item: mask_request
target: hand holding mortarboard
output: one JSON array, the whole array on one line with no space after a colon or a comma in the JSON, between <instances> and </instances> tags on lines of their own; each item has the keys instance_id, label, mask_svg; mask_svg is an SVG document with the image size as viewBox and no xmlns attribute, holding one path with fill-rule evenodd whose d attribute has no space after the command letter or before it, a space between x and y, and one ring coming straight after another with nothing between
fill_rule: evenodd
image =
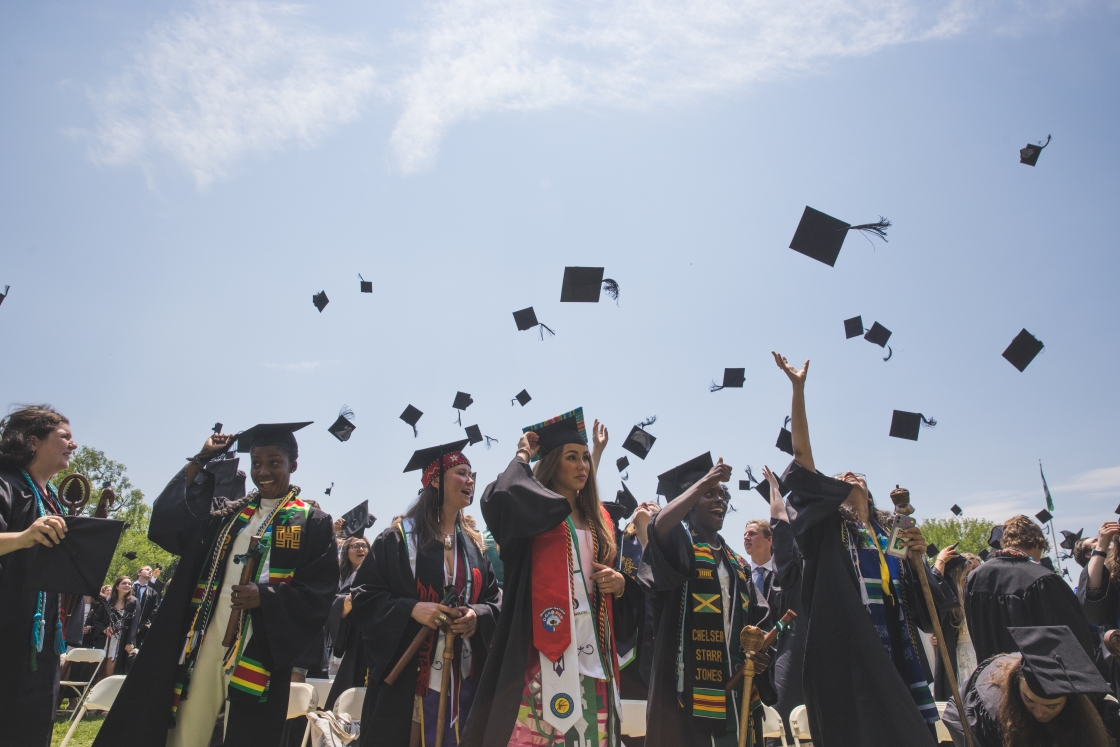
<instances>
[{"instance_id":1,"label":"hand holding mortarboard","mask_svg":"<svg viewBox=\"0 0 1120 747\"><path fill-rule=\"evenodd\" d=\"M20 533L20 541L17 549L27 549L39 544L49 547L57 546L66 536L67 527L62 517L55 515L48 515L37 518L35 522Z\"/></svg>"},{"instance_id":2,"label":"hand holding mortarboard","mask_svg":"<svg viewBox=\"0 0 1120 747\"><path fill-rule=\"evenodd\" d=\"M536 456L539 449L539 435L534 431L525 431L521 436L518 443L517 456L521 456L523 453L528 454L528 458L524 460L527 464Z\"/></svg>"}]
</instances>

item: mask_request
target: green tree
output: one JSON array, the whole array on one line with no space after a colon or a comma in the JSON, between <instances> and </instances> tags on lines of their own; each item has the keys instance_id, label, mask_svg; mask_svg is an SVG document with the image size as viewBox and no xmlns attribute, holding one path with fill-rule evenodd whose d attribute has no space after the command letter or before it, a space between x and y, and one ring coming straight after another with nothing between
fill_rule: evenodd
<instances>
[{"instance_id":1,"label":"green tree","mask_svg":"<svg viewBox=\"0 0 1120 747\"><path fill-rule=\"evenodd\" d=\"M135 578L137 570L144 565L162 565L165 570L161 577L168 578L170 569L178 558L149 540L147 536L152 508L143 502L144 494L130 483L125 465L110 459L100 450L84 446L75 452L71 459L69 468L58 475L55 484L68 474L75 472L85 475L93 486L91 498L79 514L92 515L102 496L105 486L111 487L116 498L109 508L110 517L126 523L104 583L112 583L118 576L125 575ZM134 560L124 556L130 552L137 554Z\"/></svg>"},{"instance_id":2,"label":"green tree","mask_svg":"<svg viewBox=\"0 0 1120 747\"><path fill-rule=\"evenodd\" d=\"M957 551L977 554L988 547L987 542L990 531L996 522L980 518L951 518L949 519L926 519L920 523L920 528L927 541L941 549L958 542Z\"/></svg>"}]
</instances>

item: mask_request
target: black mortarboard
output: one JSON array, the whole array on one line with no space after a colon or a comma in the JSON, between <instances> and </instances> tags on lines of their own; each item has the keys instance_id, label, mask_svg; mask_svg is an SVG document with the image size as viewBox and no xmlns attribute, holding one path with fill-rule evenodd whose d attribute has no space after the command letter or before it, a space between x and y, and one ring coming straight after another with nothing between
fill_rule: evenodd
<instances>
[{"instance_id":1,"label":"black mortarboard","mask_svg":"<svg viewBox=\"0 0 1120 747\"><path fill-rule=\"evenodd\" d=\"M932 558L936 558L939 553L939 549L934 543L929 543L927 547L926 553L928 557Z\"/></svg>"},{"instance_id":2,"label":"black mortarboard","mask_svg":"<svg viewBox=\"0 0 1120 747\"><path fill-rule=\"evenodd\" d=\"M10 285L5 285L2 293L0 293L0 305L8 294L10 290Z\"/></svg>"},{"instance_id":3,"label":"black mortarboard","mask_svg":"<svg viewBox=\"0 0 1120 747\"><path fill-rule=\"evenodd\" d=\"M1051 137L1052 136L1048 135L1046 143L1042 144L1032 144L1028 143L1024 148L1020 149L1020 163L1034 167L1042 150L1049 144Z\"/></svg>"},{"instance_id":4,"label":"black mortarboard","mask_svg":"<svg viewBox=\"0 0 1120 747\"><path fill-rule=\"evenodd\" d=\"M1043 556L1038 563L1052 572L1056 571L1055 570L1052 558L1048 556Z\"/></svg>"},{"instance_id":5,"label":"black mortarboard","mask_svg":"<svg viewBox=\"0 0 1120 747\"><path fill-rule=\"evenodd\" d=\"M548 331L550 335L555 334L552 330L542 323L537 320L533 307L529 307L512 313L519 331L525 331L537 326L541 327L541 339L543 339L544 331Z\"/></svg>"},{"instance_id":6,"label":"black mortarboard","mask_svg":"<svg viewBox=\"0 0 1120 747\"><path fill-rule=\"evenodd\" d=\"M987 549L982 549L978 554L982 561L986 562L991 552Z\"/></svg>"},{"instance_id":7,"label":"black mortarboard","mask_svg":"<svg viewBox=\"0 0 1120 747\"><path fill-rule=\"evenodd\" d=\"M588 444L582 407L578 407L573 410L540 423L524 427L523 432L537 432L539 449L534 461L538 459L554 449L565 445L577 443L584 445Z\"/></svg>"},{"instance_id":8,"label":"black mortarboard","mask_svg":"<svg viewBox=\"0 0 1120 747\"><path fill-rule=\"evenodd\" d=\"M952 513L956 516L960 516L963 512L963 511L958 505L954 504L950 509Z\"/></svg>"},{"instance_id":9,"label":"black mortarboard","mask_svg":"<svg viewBox=\"0 0 1120 747\"><path fill-rule=\"evenodd\" d=\"M341 532L342 538L345 539L352 537L364 537L364 533L366 529L370 528L374 525L376 518L369 515L368 508L368 500L364 500L357 506L342 515L343 525Z\"/></svg>"},{"instance_id":10,"label":"black mortarboard","mask_svg":"<svg viewBox=\"0 0 1120 747\"><path fill-rule=\"evenodd\" d=\"M527 390L523 389L515 397L511 402L511 407L514 401L515 401L521 404L521 406L525 406L532 399Z\"/></svg>"},{"instance_id":11,"label":"black mortarboard","mask_svg":"<svg viewBox=\"0 0 1120 747\"><path fill-rule=\"evenodd\" d=\"M792 456L794 455L792 437L792 433L784 426L790 424L791 417L786 417L785 422L780 432L775 445L778 449Z\"/></svg>"},{"instance_id":12,"label":"black mortarboard","mask_svg":"<svg viewBox=\"0 0 1120 747\"><path fill-rule=\"evenodd\" d=\"M420 410L409 404L400 416L400 419L412 426L415 438L418 434L416 424L423 414Z\"/></svg>"},{"instance_id":13,"label":"black mortarboard","mask_svg":"<svg viewBox=\"0 0 1120 747\"><path fill-rule=\"evenodd\" d=\"M739 480L739 490L744 491L752 489L752 484L750 480Z\"/></svg>"},{"instance_id":14,"label":"black mortarboard","mask_svg":"<svg viewBox=\"0 0 1120 747\"><path fill-rule=\"evenodd\" d=\"M259 424L237 434L237 453L249 453L254 446L278 446L287 449L298 456L298 447L293 433L313 423L314 421L267 424Z\"/></svg>"},{"instance_id":15,"label":"black mortarboard","mask_svg":"<svg viewBox=\"0 0 1120 747\"><path fill-rule=\"evenodd\" d=\"M1078 694L1084 695L1111 694L1111 689L1068 626L1031 626L1006 628L1022 655L1021 670L1027 685L1032 692L1049 699Z\"/></svg>"},{"instance_id":16,"label":"black mortarboard","mask_svg":"<svg viewBox=\"0 0 1120 747\"><path fill-rule=\"evenodd\" d=\"M1048 510L1044 509L1035 515L1041 524L1045 524L1051 520L1052 516Z\"/></svg>"},{"instance_id":17,"label":"black mortarboard","mask_svg":"<svg viewBox=\"0 0 1120 747\"><path fill-rule=\"evenodd\" d=\"M132 561L136 560L138 556L136 552L129 551L122 554L124 558Z\"/></svg>"},{"instance_id":18,"label":"black mortarboard","mask_svg":"<svg viewBox=\"0 0 1120 747\"><path fill-rule=\"evenodd\" d=\"M340 411L337 419L327 430L341 442L348 441L356 427L350 419L355 417L353 411L344 405Z\"/></svg>"},{"instance_id":19,"label":"black mortarboard","mask_svg":"<svg viewBox=\"0 0 1120 747\"><path fill-rule=\"evenodd\" d=\"M477 424L468 426L465 428L465 432L468 437L469 443L473 445L482 441L483 437L479 426Z\"/></svg>"},{"instance_id":20,"label":"black mortarboard","mask_svg":"<svg viewBox=\"0 0 1120 747\"><path fill-rule=\"evenodd\" d=\"M645 459L654 444L656 437L646 431L639 425L635 425L623 443L622 448L632 453L641 459Z\"/></svg>"},{"instance_id":21,"label":"black mortarboard","mask_svg":"<svg viewBox=\"0 0 1120 747\"><path fill-rule=\"evenodd\" d=\"M743 388L745 380L745 368L725 368L724 372L722 385L718 385L713 382L710 387L710 391L713 392L726 388Z\"/></svg>"},{"instance_id":22,"label":"black mortarboard","mask_svg":"<svg viewBox=\"0 0 1120 747\"><path fill-rule=\"evenodd\" d=\"M1059 543L1061 547L1073 553L1076 543L1082 539L1083 527L1076 534L1067 530L1061 530L1064 539Z\"/></svg>"},{"instance_id":23,"label":"black mortarboard","mask_svg":"<svg viewBox=\"0 0 1120 747\"><path fill-rule=\"evenodd\" d=\"M566 267L562 285L561 302L588 302L597 303L600 299L600 293L604 288L612 300L618 301L619 289L617 282L609 278L604 278L604 268L598 267Z\"/></svg>"},{"instance_id":24,"label":"black mortarboard","mask_svg":"<svg viewBox=\"0 0 1120 747\"><path fill-rule=\"evenodd\" d=\"M470 394L462 392L457 392L452 407L458 410L465 410L474 402Z\"/></svg>"},{"instance_id":25,"label":"black mortarboard","mask_svg":"<svg viewBox=\"0 0 1120 747\"><path fill-rule=\"evenodd\" d=\"M920 426L924 423L928 427L936 427L937 421L933 419L927 419L923 414L894 410L890 429L889 436L914 441L918 440Z\"/></svg>"},{"instance_id":26,"label":"black mortarboard","mask_svg":"<svg viewBox=\"0 0 1120 747\"><path fill-rule=\"evenodd\" d=\"M880 323L876 321L864 336L864 339L881 347L885 347L892 333Z\"/></svg>"},{"instance_id":27,"label":"black mortarboard","mask_svg":"<svg viewBox=\"0 0 1120 747\"><path fill-rule=\"evenodd\" d=\"M360 293L373 293L372 285L372 281L365 281L363 277L359 273L360 283Z\"/></svg>"},{"instance_id":28,"label":"black mortarboard","mask_svg":"<svg viewBox=\"0 0 1120 747\"><path fill-rule=\"evenodd\" d=\"M1044 347L1043 343L1037 339L1024 328L1018 334L1003 353L1003 357L1007 360L1021 372L1027 367Z\"/></svg>"},{"instance_id":29,"label":"black mortarboard","mask_svg":"<svg viewBox=\"0 0 1120 747\"><path fill-rule=\"evenodd\" d=\"M628 518L636 510L638 503L635 497L624 481L621 488L616 494L616 503L624 509L625 513L623 518Z\"/></svg>"},{"instance_id":30,"label":"black mortarboard","mask_svg":"<svg viewBox=\"0 0 1120 747\"><path fill-rule=\"evenodd\" d=\"M850 339L864 334L864 329L861 316L857 316L844 321L846 339Z\"/></svg>"},{"instance_id":31,"label":"black mortarboard","mask_svg":"<svg viewBox=\"0 0 1120 747\"><path fill-rule=\"evenodd\" d=\"M333 480L331 484L328 488L324 489L324 494L328 496L330 496L332 492L334 484Z\"/></svg>"},{"instance_id":32,"label":"black mortarboard","mask_svg":"<svg viewBox=\"0 0 1120 747\"><path fill-rule=\"evenodd\" d=\"M854 226L807 206L805 209L789 248L817 260L830 266L834 266L848 231L857 230L874 234L886 241L886 230L891 224L889 220L881 217L879 222Z\"/></svg>"},{"instance_id":33,"label":"black mortarboard","mask_svg":"<svg viewBox=\"0 0 1120 747\"><path fill-rule=\"evenodd\" d=\"M313 303L320 313L322 312L324 308L329 304L329 300L324 290L313 295Z\"/></svg>"},{"instance_id":34,"label":"black mortarboard","mask_svg":"<svg viewBox=\"0 0 1120 747\"><path fill-rule=\"evenodd\" d=\"M418 450L413 453L403 472L406 473L417 470L423 470L429 467L443 456L455 452L460 452L469 443L468 439L458 441Z\"/></svg>"},{"instance_id":35,"label":"black mortarboard","mask_svg":"<svg viewBox=\"0 0 1120 747\"><path fill-rule=\"evenodd\" d=\"M216 434L221 433L223 425L221 422L216 422L212 428L212 432Z\"/></svg>"},{"instance_id":36,"label":"black mortarboard","mask_svg":"<svg viewBox=\"0 0 1120 747\"><path fill-rule=\"evenodd\" d=\"M94 596L98 595L115 553L125 523L119 520L74 516L63 516L68 529L65 538L56 546L35 545L28 572L22 581L24 588L47 592Z\"/></svg>"},{"instance_id":37,"label":"black mortarboard","mask_svg":"<svg viewBox=\"0 0 1120 747\"><path fill-rule=\"evenodd\" d=\"M748 489L743 487L743 483L746 482L748 486L753 482L753 488L763 499L768 505L770 502L770 486L769 481L757 481L754 476L749 465L745 469L749 480L744 481L740 481L740 489ZM784 498L790 491L779 479L778 482L779 491Z\"/></svg>"},{"instance_id":38,"label":"black mortarboard","mask_svg":"<svg viewBox=\"0 0 1120 747\"><path fill-rule=\"evenodd\" d=\"M1003 529L1002 525L996 525L991 528L987 542L988 546L996 550L1001 549L1001 545L1003 534Z\"/></svg>"},{"instance_id":39,"label":"black mortarboard","mask_svg":"<svg viewBox=\"0 0 1120 747\"><path fill-rule=\"evenodd\" d=\"M616 466L618 471L621 472L625 470L629 465L629 460L625 455L616 460Z\"/></svg>"},{"instance_id":40,"label":"black mortarboard","mask_svg":"<svg viewBox=\"0 0 1120 747\"><path fill-rule=\"evenodd\" d=\"M678 497L686 488L682 486L686 483L694 483L706 475L715 466L709 451L659 475L658 479L657 494L665 496L667 501L671 501Z\"/></svg>"}]
</instances>

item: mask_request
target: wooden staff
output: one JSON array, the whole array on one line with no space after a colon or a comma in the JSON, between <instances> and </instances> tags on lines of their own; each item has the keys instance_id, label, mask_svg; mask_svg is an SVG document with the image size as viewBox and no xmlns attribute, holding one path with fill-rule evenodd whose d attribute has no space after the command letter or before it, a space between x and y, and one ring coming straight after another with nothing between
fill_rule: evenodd
<instances>
[{"instance_id":1,"label":"wooden staff","mask_svg":"<svg viewBox=\"0 0 1120 747\"><path fill-rule=\"evenodd\" d=\"M444 628L446 636L443 657L443 668L439 703L437 715L437 729L435 743L435 747L442 747L444 734L446 726L446 706L453 674L453 668L454 646L456 634L450 631L450 624Z\"/></svg>"},{"instance_id":2,"label":"wooden staff","mask_svg":"<svg viewBox=\"0 0 1120 747\"><path fill-rule=\"evenodd\" d=\"M410 645L398 660L393 668L385 678L384 683L391 686L393 685L416 654L433 630L424 624L417 633ZM457 594L453 589L447 593L441 601L445 606L454 603L457 598Z\"/></svg>"},{"instance_id":3,"label":"wooden staff","mask_svg":"<svg viewBox=\"0 0 1120 747\"><path fill-rule=\"evenodd\" d=\"M250 538L249 548L244 556L244 564L239 584L244 585L251 583L257 571L261 554L258 550L258 546L262 538L261 534ZM232 647L236 642L241 623L244 610L234 609L230 613L222 644L226 648Z\"/></svg>"},{"instance_id":4,"label":"wooden staff","mask_svg":"<svg viewBox=\"0 0 1120 747\"><path fill-rule=\"evenodd\" d=\"M776 641L779 634L778 625L775 625L774 628L767 632L760 645L755 651L764 651L769 649ZM725 691L729 694L736 688L739 682L744 677L746 662L743 667L736 671L725 687ZM779 621L782 627L789 626L797 617L796 613L790 608Z\"/></svg>"},{"instance_id":5,"label":"wooden staff","mask_svg":"<svg viewBox=\"0 0 1120 747\"><path fill-rule=\"evenodd\" d=\"M747 657L741 670L743 682L743 692L740 721L738 747L745 747L750 729L750 710L751 696L755 671L753 662L750 657L752 653L762 650L766 636L762 630L754 626L743 626L740 635L740 643Z\"/></svg>"}]
</instances>

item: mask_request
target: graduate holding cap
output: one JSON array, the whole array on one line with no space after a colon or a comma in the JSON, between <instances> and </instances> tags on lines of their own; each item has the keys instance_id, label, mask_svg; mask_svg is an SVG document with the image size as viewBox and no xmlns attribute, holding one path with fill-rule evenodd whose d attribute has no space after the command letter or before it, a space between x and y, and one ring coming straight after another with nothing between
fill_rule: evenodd
<instances>
[{"instance_id":1,"label":"graduate holding cap","mask_svg":"<svg viewBox=\"0 0 1120 747\"><path fill-rule=\"evenodd\" d=\"M62 510L50 480L69 465L70 455L76 449L68 419L48 406L42 405L17 409L0 423L0 627L0 719L0 740L6 744L49 747L59 686L59 654L66 650L62 632L60 595L28 587L25 582L39 546L52 547L66 541L67 528L61 516Z\"/></svg>"},{"instance_id":2,"label":"graduate holding cap","mask_svg":"<svg viewBox=\"0 0 1120 747\"><path fill-rule=\"evenodd\" d=\"M470 462L462 452L466 440L415 451L404 472L421 471L421 491L405 515L375 538L369 556L361 565L353 582L351 624L363 633L369 676L362 718L362 746L408 747L414 738L427 747L436 744L446 661L451 663L444 706L443 747L460 745L462 731L473 703L501 607L501 592L486 556L481 535L464 518L463 511L474 502L474 482ZM409 651L419 633L426 633L418 650ZM405 666L389 678L403 659ZM445 659L449 639L453 648Z\"/></svg>"},{"instance_id":3,"label":"graduate holding cap","mask_svg":"<svg viewBox=\"0 0 1120 747\"><path fill-rule=\"evenodd\" d=\"M338 553L329 516L300 499L300 488L290 483L297 466L298 448L294 433L310 423L258 424L236 436L215 433L155 500L148 537L166 550L182 557L145 641L94 743L98 747L208 747L218 717L224 710L224 745L231 747L279 744L286 718L292 665L323 627L339 585ZM238 452L250 454L252 480L257 489L245 495L245 474L237 470L239 460L227 451L236 439ZM243 569L255 559L256 571L249 583L241 584ZM256 559L248 552L258 537Z\"/></svg>"},{"instance_id":4,"label":"graduate holding cap","mask_svg":"<svg viewBox=\"0 0 1120 747\"><path fill-rule=\"evenodd\" d=\"M625 576L613 567L616 551L615 529L598 496L593 456L588 447L582 407L524 429L514 459L500 476L486 488L481 503L482 513L500 549L505 571L503 611L463 743L475 747L495 747L561 744L582 747L619 744L619 694L616 638L627 638L634 633L633 614L621 597L641 603L640 594L627 592Z\"/></svg>"}]
</instances>

